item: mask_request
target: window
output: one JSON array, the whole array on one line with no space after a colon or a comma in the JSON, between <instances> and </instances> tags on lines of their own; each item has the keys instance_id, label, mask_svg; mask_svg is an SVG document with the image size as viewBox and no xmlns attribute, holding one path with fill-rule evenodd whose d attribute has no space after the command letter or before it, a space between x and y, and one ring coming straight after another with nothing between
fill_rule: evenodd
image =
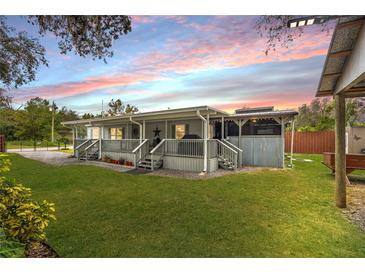
<instances>
[{"instance_id":1,"label":"window","mask_svg":"<svg viewBox=\"0 0 365 274\"><path fill-rule=\"evenodd\" d=\"M110 139L113 140L119 140L123 139L123 132L122 128L110 128Z\"/></svg>"},{"instance_id":2,"label":"window","mask_svg":"<svg viewBox=\"0 0 365 274\"><path fill-rule=\"evenodd\" d=\"M182 139L183 137L186 133L186 129L185 124L176 124L175 127L175 138L178 139Z\"/></svg>"}]
</instances>

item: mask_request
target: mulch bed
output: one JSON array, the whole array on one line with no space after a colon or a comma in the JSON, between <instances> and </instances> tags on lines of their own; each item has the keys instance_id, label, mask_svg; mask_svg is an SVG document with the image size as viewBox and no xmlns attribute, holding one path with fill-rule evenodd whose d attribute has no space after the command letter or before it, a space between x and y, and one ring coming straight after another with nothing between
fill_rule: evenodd
<instances>
[{"instance_id":1,"label":"mulch bed","mask_svg":"<svg viewBox=\"0 0 365 274\"><path fill-rule=\"evenodd\" d=\"M42 242L32 242L28 244L26 248L25 255L28 258L58 258L59 256L55 250L46 243Z\"/></svg>"},{"instance_id":2,"label":"mulch bed","mask_svg":"<svg viewBox=\"0 0 365 274\"><path fill-rule=\"evenodd\" d=\"M365 181L362 179L359 180L358 178L350 177L351 184L347 188L347 195L348 205L344 212L349 219L360 227L361 230L365 232Z\"/></svg>"}]
</instances>

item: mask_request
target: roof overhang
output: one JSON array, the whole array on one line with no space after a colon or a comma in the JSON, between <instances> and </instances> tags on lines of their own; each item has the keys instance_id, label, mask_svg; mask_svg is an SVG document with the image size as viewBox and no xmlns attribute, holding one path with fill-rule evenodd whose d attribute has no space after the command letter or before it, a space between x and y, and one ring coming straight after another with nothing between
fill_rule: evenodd
<instances>
[{"instance_id":1,"label":"roof overhang","mask_svg":"<svg viewBox=\"0 0 365 274\"><path fill-rule=\"evenodd\" d=\"M345 17L340 17L334 31L319 84L316 95L316 97L333 96L343 91L346 97L360 97L365 96L365 16L347 16Z\"/></svg>"},{"instance_id":2,"label":"roof overhang","mask_svg":"<svg viewBox=\"0 0 365 274\"><path fill-rule=\"evenodd\" d=\"M135 121L139 121L163 120L180 119L189 118L197 116L198 109L203 116L208 114L212 117L220 116L225 116L229 115L228 113L208 106L198 106L196 107L181 108L175 109L171 109L159 111L155 111L140 113L129 115L124 115L100 118L81 120L67 121L62 123L63 125L68 126L73 126L82 125L87 126L110 125L118 123L128 122L131 118Z\"/></svg>"}]
</instances>

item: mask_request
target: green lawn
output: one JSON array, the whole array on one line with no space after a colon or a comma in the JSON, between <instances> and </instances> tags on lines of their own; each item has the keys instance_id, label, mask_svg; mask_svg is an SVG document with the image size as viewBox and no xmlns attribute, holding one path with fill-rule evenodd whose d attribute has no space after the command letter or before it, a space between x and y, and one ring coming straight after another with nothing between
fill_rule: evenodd
<instances>
[{"instance_id":1,"label":"green lawn","mask_svg":"<svg viewBox=\"0 0 365 274\"><path fill-rule=\"evenodd\" d=\"M334 207L333 196L334 188L333 179L328 169L319 163L319 156L308 156L315 162L295 162L296 166L294 170L277 171L266 171L232 175L206 180L196 181L144 175L130 175L92 166L75 166L53 167L17 156L11 154L12 164L11 176L33 189L33 195L38 199L47 199L56 203L58 220L52 224L48 231L49 243L64 257L365 257L365 235L356 226L349 223L340 211Z\"/></svg>"}]
</instances>

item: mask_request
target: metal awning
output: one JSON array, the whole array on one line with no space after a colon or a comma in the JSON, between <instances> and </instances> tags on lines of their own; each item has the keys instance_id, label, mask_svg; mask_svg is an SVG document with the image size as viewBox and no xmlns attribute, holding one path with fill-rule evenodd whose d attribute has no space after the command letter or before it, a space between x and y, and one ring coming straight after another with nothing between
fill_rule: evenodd
<instances>
[{"instance_id":1,"label":"metal awning","mask_svg":"<svg viewBox=\"0 0 365 274\"><path fill-rule=\"evenodd\" d=\"M361 33L365 21L364 16L347 16L345 17L340 17L334 31L320 80L316 95L316 97L331 96L335 95L339 91L344 90L346 98L347 97L365 96L365 79L359 78L353 79L357 81L351 83L351 85L344 85L342 80L349 80L340 78L345 78L344 73L346 69L346 65L348 65L356 44Z\"/></svg>"}]
</instances>

